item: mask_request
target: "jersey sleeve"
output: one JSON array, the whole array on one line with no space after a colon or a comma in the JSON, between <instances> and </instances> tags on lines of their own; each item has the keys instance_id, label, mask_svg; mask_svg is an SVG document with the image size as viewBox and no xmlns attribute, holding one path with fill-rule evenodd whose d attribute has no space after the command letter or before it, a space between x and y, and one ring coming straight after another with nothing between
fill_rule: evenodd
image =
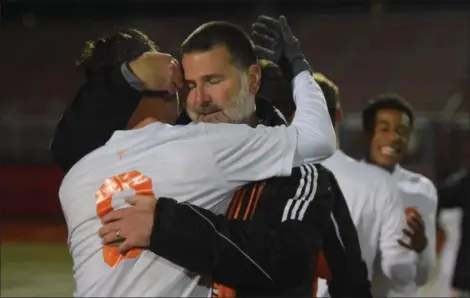
<instances>
[{"instance_id":1,"label":"jersey sleeve","mask_svg":"<svg viewBox=\"0 0 470 298\"><path fill-rule=\"evenodd\" d=\"M290 126L267 127L259 125L255 128L243 125L206 124L207 137L217 162L229 181L255 181L274 176L285 176L290 174L290 168L306 163L323 161L334 153L336 145L336 136L331 122L322 91L309 72L305 71L296 76L293 81L293 94L297 107L296 113Z\"/></svg>"},{"instance_id":2,"label":"jersey sleeve","mask_svg":"<svg viewBox=\"0 0 470 298\"><path fill-rule=\"evenodd\" d=\"M228 181L237 181L242 182L257 181L276 176L290 176L294 162L294 158L296 150L297 136L295 129L284 126L272 127L268 127L260 125L253 129L246 125L206 124L206 131L210 146L220 170L224 173Z\"/></svg>"},{"instance_id":3,"label":"jersey sleeve","mask_svg":"<svg viewBox=\"0 0 470 298\"><path fill-rule=\"evenodd\" d=\"M418 286L422 286L426 284L432 271L436 264L436 223L437 201L437 191L433 183L428 180L430 185L428 190L427 195L431 203L432 208L429 209L429 213L422 215L425 225L426 236L428 239L428 245L425 250L420 253L418 257L418 265L417 270L416 283Z\"/></svg>"},{"instance_id":4,"label":"jersey sleeve","mask_svg":"<svg viewBox=\"0 0 470 298\"><path fill-rule=\"evenodd\" d=\"M389 179L383 179L383 185L377 188L377 196L385 196L386 198L382 204L377 204L377 211L380 215L381 221L379 237L379 244L381 259L381 267L384 274L390 279L392 283L398 286L406 285L410 280L414 280L416 276L416 272L417 256L415 252L401 246L397 240L404 238L403 229L406 227L405 222L404 208L397 188Z\"/></svg>"}]
</instances>

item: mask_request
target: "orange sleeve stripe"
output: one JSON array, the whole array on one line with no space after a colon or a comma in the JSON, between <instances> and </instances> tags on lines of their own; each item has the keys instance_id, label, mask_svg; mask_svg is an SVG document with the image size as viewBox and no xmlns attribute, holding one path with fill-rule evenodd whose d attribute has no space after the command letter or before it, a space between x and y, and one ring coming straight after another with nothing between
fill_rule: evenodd
<instances>
[{"instance_id":1,"label":"orange sleeve stripe","mask_svg":"<svg viewBox=\"0 0 470 298\"><path fill-rule=\"evenodd\" d=\"M317 258L317 267L316 265L317 271L317 275L318 277L323 279L330 280L332 279L331 273L327 262L323 252L321 250Z\"/></svg>"},{"instance_id":2,"label":"orange sleeve stripe","mask_svg":"<svg viewBox=\"0 0 470 298\"><path fill-rule=\"evenodd\" d=\"M252 188L249 201L242 220L246 220L251 212L250 219L252 219L254 214L260 197L265 184L265 182L260 183L256 183ZM246 193L247 189L243 188L236 193L231 203L227 218L234 219L238 218L243 201L243 199ZM212 298L224 297L225 298L236 298L236 291L229 287L220 284L214 283L213 286L213 291ZM237 206L235 213L232 217L234 206ZM217 291L217 295L213 293L215 289Z\"/></svg>"}]
</instances>

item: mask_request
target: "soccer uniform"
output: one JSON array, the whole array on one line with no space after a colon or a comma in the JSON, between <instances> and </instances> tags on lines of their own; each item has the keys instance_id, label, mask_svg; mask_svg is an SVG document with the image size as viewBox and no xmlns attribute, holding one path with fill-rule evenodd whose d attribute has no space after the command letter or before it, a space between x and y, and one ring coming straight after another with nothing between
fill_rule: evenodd
<instances>
[{"instance_id":1,"label":"soccer uniform","mask_svg":"<svg viewBox=\"0 0 470 298\"><path fill-rule=\"evenodd\" d=\"M406 297L417 296L419 287L424 285L428 280L430 273L433 269L436 263L436 223L437 201L437 192L433 183L423 175L409 171L397 165L391 175L392 180L397 186L404 208L416 208L422 216L425 226L425 232L428 239L428 246L422 253L418 254L418 259L416 269L416 278L410 280L406 285L395 285L388 279L378 267L375 268L372 283L372 289L374 296L381 297Z\"/></svg>"},{"instance_id":2,"label":"soccer uniform","mask_svg":"<svg viewBox=\"0 0 470 298\"><path fill-rule=\"evenodd\" d=\"M374 273L373 265L376 258L381 269L394 283L403 284L410 279L414 279L416 272L416 254L400 246L397 241L403 237L402 230L405 226L403 206L396 188L392 183L389 174L381 169L355 160L349 157L338 149L335 154L326 160L322 164L332 171L337 180L348 206L357 231L363 258L367 266L369 280L371 280ZM320 298L329 296L327 283L326 279L320 279L317 294Z\"/></svg>"},{"instance_id":3,"label":"soccer uniform","mask_svg":"<svg viewBox=\"0 0 470 298\"><path fill-rule=\"evenodd\" d=\"M275 176L290 176L293 166L322 159L330 155L335 133L327 120L328 115L321 90L308 72L303 72L293 80L294 98L299 108L291 127L280 126L272 128L260 126L254 129L244 125L216 124L194 124L186 126L171 126L156 122L138 130L117 131L105 145L86 156L73 166L64 179L59 195L69 230L69 246L74 262L74 274L77 285L75 296L189 296L195 290L200 277L171 262L148 251L133 250L123 257L118 254L116 248L108 247L103 248L96 231L101 227L100 217L108 212L125 206L124 197L135 194L153 195L157 197L169 197L205 208L225 212L226 202L236 189L247 182L260 180Z\"/></svg>"}]
</instances>

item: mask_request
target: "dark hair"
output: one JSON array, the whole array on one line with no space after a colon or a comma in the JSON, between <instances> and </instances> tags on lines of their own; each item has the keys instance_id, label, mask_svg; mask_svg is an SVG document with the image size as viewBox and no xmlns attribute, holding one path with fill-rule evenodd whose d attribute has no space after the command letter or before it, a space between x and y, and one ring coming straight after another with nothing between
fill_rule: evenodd
<instances>
[{"instance_id":1,"label":"dark hair","mask_svg":"<svg viewBox=\"0 0 470 298\"><path fill-rule=\"evenodd\" d=\"M211 50L214 46L225 46L229 52L232 62L236 67L244 70L257 63L257 58L255 53L253 44L250 38L240 27L228 22L220 21L214 21L203 24L190 34L183 42L181 46L181 55L197 52L203 52Z\"/></svg>"},{"instance_id":2,"label":"dark hair","mask_svg":"<svg viewBox=\"0 0 470 298\"><path fill-rule=\"evenodd\" d=\"M257 96L268 100L283 114L286 119L290 119L295 111L296 107L292 94L292 88L289 82L284 78L283 74L278 65L271 61L264 59L260 59L258 63L261 68L261 81Z\"/></svg>"},{"instance_id":3,"label":"dark hair","mask_svg":"<svg viewBox=\"0 0 470 298\"><path fill-rule=\"evenodd\" d=\"M366 108L363 110L362 114L363 130L368 133L372 133L374 131L374 127L376 119L377 112L384 109L388 109L397 110L406 114L410 121L410 125L413 126L414 121L414 117L411 105L402 97L396 94L381 94L372 98L369 102Z\"/></svg>"},{"instance_id":4,"label":"dark hair","mask_svg":"<svg viewBox=\"0 0 470 298\"><path fill-rule=\"evenodd\" d=\"M158 48L153 41L149 39L149 37L137 29L127 28L118 28L116 32L93 41L87 41L81 54L76 63L77 69L83 69L87 76L99 70L104 70L111 69L127 61L133 60L148 51L158 51Z\"/></svg>"},{"instance_id":5,"label":"dark hair","mask_svg":"<svg viewBox=\"0 0 470 298\"><path fill-rule=\"evenodd\" d=\"M336 122L337 110L339 109L340 103L339 93L339 89L335 83L334 83L321 73L314 73L314 78L317 83L320 87L324 95L332 124L336 126Z\"/></svg>"}]
</instances>

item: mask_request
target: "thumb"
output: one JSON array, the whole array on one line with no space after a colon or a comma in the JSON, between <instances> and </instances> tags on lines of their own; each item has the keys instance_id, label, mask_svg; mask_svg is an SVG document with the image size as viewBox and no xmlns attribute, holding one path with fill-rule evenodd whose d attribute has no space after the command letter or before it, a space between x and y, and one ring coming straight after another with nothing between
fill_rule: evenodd
<instances>
[{"instance_id":1,"label":"thumb","mask_svg":"<svg viewBox=\"0 0 470 298\"><path fill-rule=\"evenodd\" d=\"M126 197L125 200L127 203L133 206L135 206L139 198L139 196L133 196L129 197Z\"/></svg>"},{"instance_id":2,"label":"thumb","mask_svg":"<svg viewBox=\"0 0 470 298\"><path fill-rule=\"evenodd\" d=\"M288 43L295 41L295 38L287 22L287 20L285 16L281 15L279 18L281 32L284 40Z\"/></svg>"},{"instance_id":3,"label":"thumb","mask_svg":"<svg viewBox=\"0 0 470 298\"><path fill-rule=\"evenodd\" d=\"M127 254L132 248L132 246L127 238L119 247L119 253L123 255Z\"/></svg>"}]
</instances>

